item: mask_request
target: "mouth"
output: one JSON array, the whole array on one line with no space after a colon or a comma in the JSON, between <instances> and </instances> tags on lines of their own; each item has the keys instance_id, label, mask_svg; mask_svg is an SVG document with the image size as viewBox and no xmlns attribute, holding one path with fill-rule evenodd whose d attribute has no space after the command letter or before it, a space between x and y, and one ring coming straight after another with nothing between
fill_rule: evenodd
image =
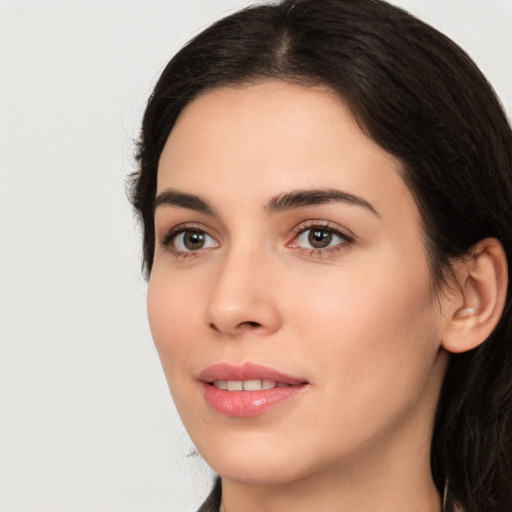
<instances>
[{"instance_id":1,"label":"mouth","mask_svg":"<svg viewBox=\"0 0 512 512\"><path fill-rule=\"evenodd\" d=\"M198 379L202 385L205 399L209 406L222 415L232 417L248 417L262 414L271 408L275 407L279 404L283 404L299 396L310 384L304 379L290 376L268 367L246 363L240 366L222 363L208 367L199 374Z\"/></svg>"},{"instance_id":2,"label":"mouth","mask_svg":"<svg viewBox=\"0 0 512 512\"><path fill-rule=\"evenodd\" d=\"M262 380L258 379L248 380L243 381L235 380L217 380L212 382L211 384L218 389L230 391L255 391L273 389L277 387L282 388L292 387L292 384L265 379Z\"/></svg>"}]
</instances>

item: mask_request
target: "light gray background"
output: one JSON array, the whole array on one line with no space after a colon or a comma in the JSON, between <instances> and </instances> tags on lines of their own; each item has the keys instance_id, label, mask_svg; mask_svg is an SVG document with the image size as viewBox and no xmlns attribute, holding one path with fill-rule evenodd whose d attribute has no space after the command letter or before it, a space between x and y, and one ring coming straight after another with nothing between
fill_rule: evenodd
<instances>
[{"instance_id":1,"label":"light gray background","mask_svg":"<svg viewBox=\"0 0 512 512\"><path fill-rule=\"evenodd\" d=\"M189 455L192 448L176 416L151 340L145 314L145 285L140 275L140 238L124 193L124 179L132 169L133 145L144 103L159 72L176 49L211 21L250 2L243 0L0 0L0 511L5 512L193 511L208 490L210 474L201 462ZM469 51L495 86L510 116L512 109L512 0L395 0L445 32Z\"/></svg>"}]
</instances>

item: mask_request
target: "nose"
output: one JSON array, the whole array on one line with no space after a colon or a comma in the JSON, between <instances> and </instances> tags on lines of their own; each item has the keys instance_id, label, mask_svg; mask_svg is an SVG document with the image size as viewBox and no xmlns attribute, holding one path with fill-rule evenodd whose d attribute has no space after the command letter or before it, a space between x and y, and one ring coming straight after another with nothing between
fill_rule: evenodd
<instances>
[{"instance_id":1,"label":"nose","mask_svg":"<svg viewBox=\"0 0 512 512\"><path fill-rule=\"evenodd\" d=\"M232 251L226 257L220 266L215 282L210 294L205 313L205 319L210 328L222 334L234 337L250 333L260 336L270 335L278 330L281 325L281 317L276 300L277 276L271 266L255 253L246 249L238 252Z\"/></svg>"}]
</instances>

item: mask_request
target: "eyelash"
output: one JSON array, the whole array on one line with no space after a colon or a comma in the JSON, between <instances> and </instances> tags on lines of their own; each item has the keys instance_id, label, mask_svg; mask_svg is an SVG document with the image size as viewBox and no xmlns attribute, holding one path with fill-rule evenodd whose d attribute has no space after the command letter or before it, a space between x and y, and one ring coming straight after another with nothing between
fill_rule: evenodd
<instances>
[{"instance_id":1,"label":"eyelash","mask_svg":"<svg viewBox=\"0 0 512 512\"><path fill-rule=\"evenodd\" d=\"M347 248L351 246L354 242L354 238L341 231L338 227L327 221L311 220L301 223L294 229L295 235L292 241L287 245L300 251L301 253L311 257L327 257ZM340 239L340 242L331 247L321 248L310 248L298 247L295 242L303 235L309 231L312 231L315 230L330 234Z\"/></svg>"},{"instance_id":2,"label":"eyelash","mask_svg":"<svg viewBox=\"0 0 512 512\"><path fill-rule=\"evenodd\" d=\"M338 227L327 221L308 220L298 225L293 231L293 239L287 243L287 247L293 248L310 257L326 257L349 247L354 243L354 238L342 232ZM177 258L186 258L199 256L204 251L215 247L200 248L196 250L181 250L176 248L174 244L178 237L187 233L198 233L203 234L214 240L216 239L201 225L195 224L182 224L171 229L163 238L160 242L161 246L172 253ZM339 238L340 242L333 246L324 248L304 247L297 246L297 240L306 233L315 229L333 236Z\"/></svg>"},{"instance_id":3,"label":"eyelash","mask_svg":"<svg viewBox=\"0 0 512 512\"><path fill-rule=\"evenodd\" d=\"M182 224L171 229L163 238L160 243L162 247L172 253L174 257L183 259L198 256L202 249L184 251L176 248L174 244L179 235L190 233L198 233L207 235L211 239L215 240L215 238L204 229L204 226L196 224ZM202 250L210 249L208 247Z\"/></svg>"}]
</instances>

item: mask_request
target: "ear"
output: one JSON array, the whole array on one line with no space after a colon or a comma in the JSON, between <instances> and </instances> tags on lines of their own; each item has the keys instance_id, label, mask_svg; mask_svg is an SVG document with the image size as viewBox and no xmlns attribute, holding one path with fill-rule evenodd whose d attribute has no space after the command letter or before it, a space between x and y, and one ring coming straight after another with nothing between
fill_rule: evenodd
<instances>
[{"instance_id":1,"label":"ear","mask_svg":"<svg viewBox=\"0 0 512 512\"><path fill-rule=\"evenodd\" d=\"M508 279L506 255L500 242L493 238L486 238L476 244L470 254L459 261L454 267L456 283L453 288L446 293L444 308L446 315L446 322L442 337L442 346L448 351L454 353L464 352L475 348L486 340L496 326L503 312L507 291Z\"/></svg>"}]
</instances>

